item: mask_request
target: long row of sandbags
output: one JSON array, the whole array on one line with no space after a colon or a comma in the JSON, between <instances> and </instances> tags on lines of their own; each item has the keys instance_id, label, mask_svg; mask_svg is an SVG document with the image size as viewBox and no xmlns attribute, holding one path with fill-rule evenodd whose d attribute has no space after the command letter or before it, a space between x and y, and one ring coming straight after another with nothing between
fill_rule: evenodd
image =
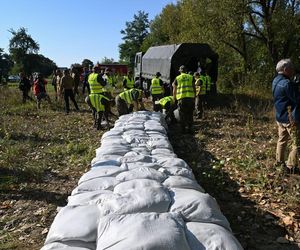
<instances>
[{"instance_id":1,"label":"long row of sandbags","mask_svg":"<svg viewBox=\"0 0 300 250\"><path fill-rule=\"evenodd\" d=\"M221 212L215 199L205 192L195 179L191 169L184 160L177 158L167 136L165 121L161 113L138 112L121 116L116 122L114 128L104 134L101 140L101 146L96 151L96 157L91 161L92 168L80 178L78 185L68 198L68 204L59 211L52 224L42 250L58 249L99 250L141 250L159 250L220 249L236 250L243 249L232 233L228 222Z\"/></svg>"}]
</instances>

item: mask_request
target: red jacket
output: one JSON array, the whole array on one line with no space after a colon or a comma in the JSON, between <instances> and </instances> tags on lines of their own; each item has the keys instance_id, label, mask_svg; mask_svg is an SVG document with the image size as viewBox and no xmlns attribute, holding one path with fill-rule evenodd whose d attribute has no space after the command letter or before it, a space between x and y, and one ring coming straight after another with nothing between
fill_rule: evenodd
<instances>
[{"instance_id":1,"label":"red jacket","mask_svg":"<svg viewBox=\"0 0 300 250\"><path fill-rule=\"evenodd\" d=\"M46 87L47 81L44 79L38 79L34 81L33 89L34 95L37 95L41 93L46 93Z\"/></svg>"}]
</instances>

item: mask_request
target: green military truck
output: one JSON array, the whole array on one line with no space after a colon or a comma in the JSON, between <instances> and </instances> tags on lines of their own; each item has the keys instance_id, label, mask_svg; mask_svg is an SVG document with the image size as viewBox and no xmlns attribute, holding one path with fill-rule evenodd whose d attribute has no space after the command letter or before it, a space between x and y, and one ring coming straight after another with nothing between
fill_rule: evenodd
<instances>
[{"instance_id":1,"label":"green military truck","mask_svg":"<svg viewBox=\"0 0 300 250\"><path fill-rule=\"evenodd\" d=\"M208 44L196 43L182 43L178 44L166 45L150 47L145 54L138 52L135 58L134 70L135 80L139 80L144 89L149 89L151 79L155 76L156 72L160 72L162 81L164 82L166 93L168 95L171 91L171 85L175 78L179 74L178 70L181 65L186 65L188 72L196 72L199 66L206 71L207 74L210 75L212 82L212 87L211 92L215 94L217 90L216 85L218 73L218 54L214 52Z\"/></svg>"}]
</instances>

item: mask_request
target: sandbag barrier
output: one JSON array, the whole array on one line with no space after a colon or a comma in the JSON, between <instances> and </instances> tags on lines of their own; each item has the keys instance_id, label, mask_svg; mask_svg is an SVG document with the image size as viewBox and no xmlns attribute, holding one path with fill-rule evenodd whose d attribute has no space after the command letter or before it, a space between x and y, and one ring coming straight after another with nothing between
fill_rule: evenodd
<instances>
[{"instance_id":1,"label":"sandbag barrier","mask_svg":"<svg viewBox=\"0 0 300 250\"><path fill-rule=\"evenodd\" d=\"M92 168L80 178L77 186L68 198L68 204L59 211L51 226L42 250L58 249L75 250L98 250L102 249L135 250L145 249L166 250L226 249L231 250L243 249L233 234L228 221L221 212L215 199L204 191L195 179L191 169L184 160L177 158L167 137L166 126L163 116L159 113L143 111L121 116L116 122L114 128L103 134L100 147L96 150L96 155L91 164Z\"/></svg>"}]
</instances>

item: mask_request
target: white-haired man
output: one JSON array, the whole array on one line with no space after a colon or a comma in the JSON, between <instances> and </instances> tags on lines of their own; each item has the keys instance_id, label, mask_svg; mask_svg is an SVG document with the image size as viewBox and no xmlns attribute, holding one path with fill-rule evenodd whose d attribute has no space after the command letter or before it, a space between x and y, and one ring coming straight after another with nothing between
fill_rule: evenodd
<instances>
[{"instance_id":1,"label":"white-haired man","mask_svg":"<svg viewBox=\"0 0 300 250\"><path fill-rule=\"evenodd\" d=\"M276 119L278 126L278 137L276 153L276 159L277 163L282 164L285 172L289 173L293 173L299 170L298 166L300 153L300 95L296 84L292 81L295 70L292 61L289 59L282 59L277 63L276 68L277 74L272 83L272 90L274 101L276 115ZM291 141L291 148L286 165L284 156L287 145L290 139Z\"/></svg>"}]
</instances>

